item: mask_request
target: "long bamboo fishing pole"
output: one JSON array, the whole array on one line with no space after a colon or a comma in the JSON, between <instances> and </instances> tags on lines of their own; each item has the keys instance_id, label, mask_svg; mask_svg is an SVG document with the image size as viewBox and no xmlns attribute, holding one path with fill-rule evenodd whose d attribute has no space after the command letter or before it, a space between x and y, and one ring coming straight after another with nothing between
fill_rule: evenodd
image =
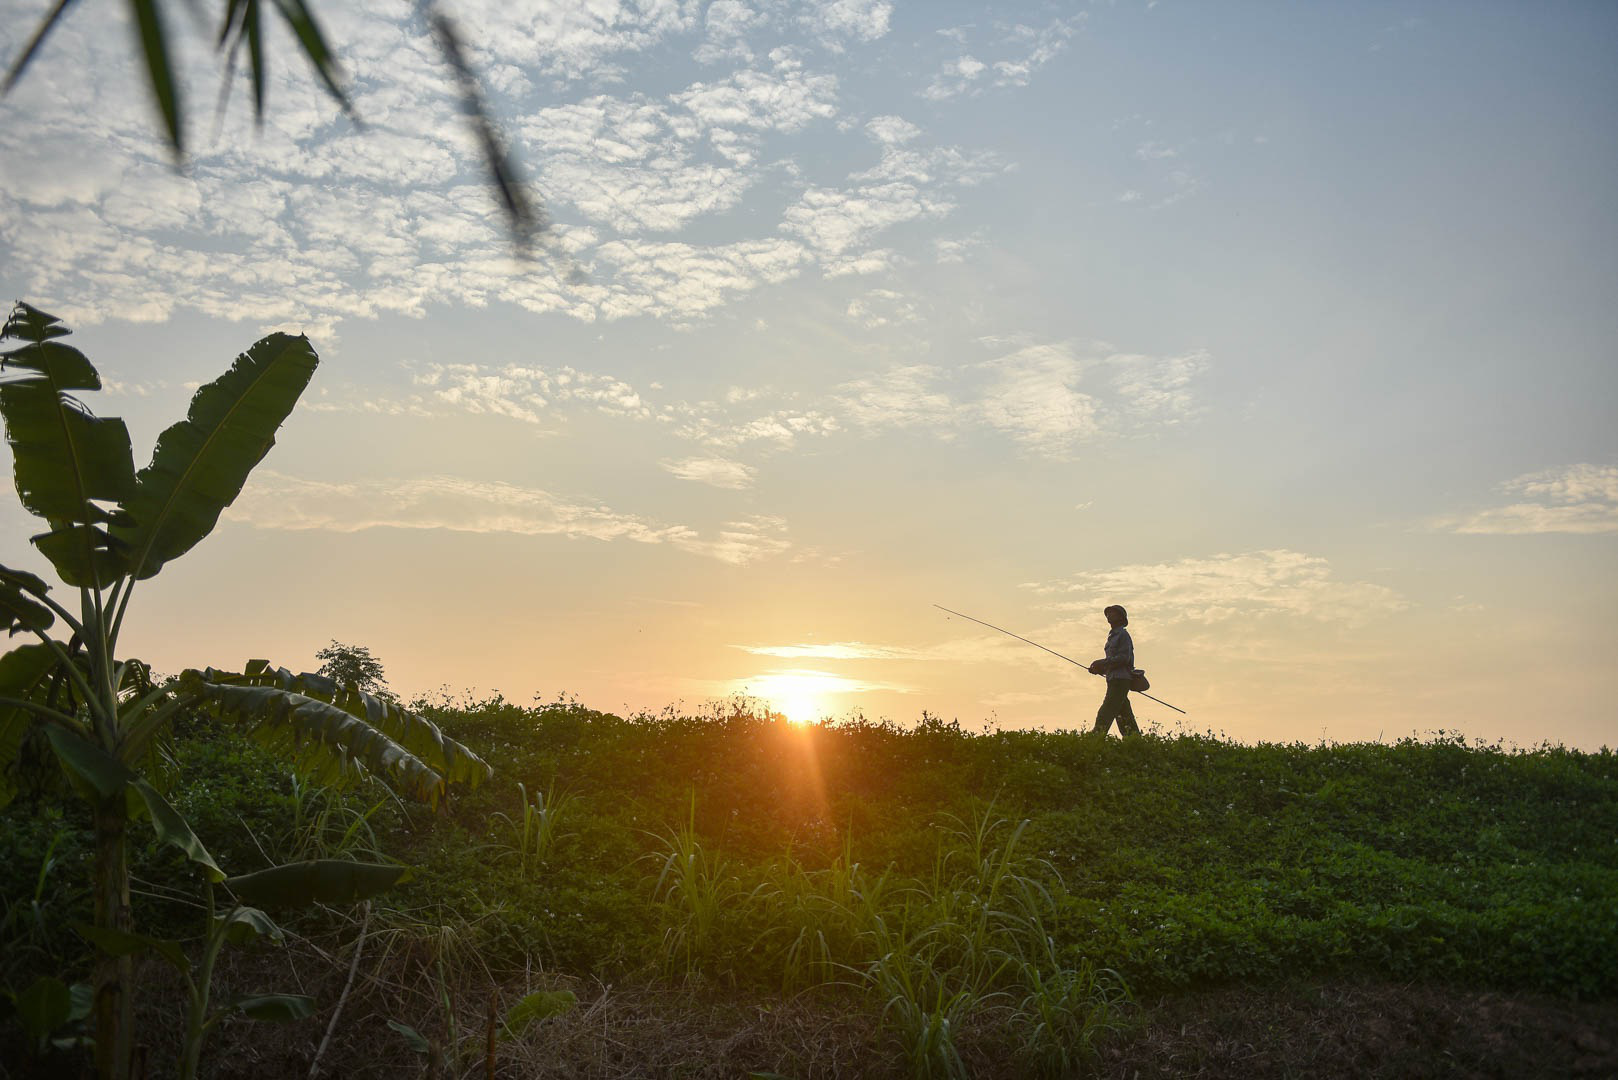
<instances>
[{"instance_id":1,"label":"long bamboo fishing pole","mask_svg":"<svg viewBox=\"0 0 1618 1080\"><path fill-rule=\"evenodd\" d=\"M1038 643L980 619L947 608L934 603L933 606L950 614L979 624L1027 643L1088 671L1088 666ZM1186 711L1142 691L1132 691L1185 715Z\"/></svg>"}]
</instances>

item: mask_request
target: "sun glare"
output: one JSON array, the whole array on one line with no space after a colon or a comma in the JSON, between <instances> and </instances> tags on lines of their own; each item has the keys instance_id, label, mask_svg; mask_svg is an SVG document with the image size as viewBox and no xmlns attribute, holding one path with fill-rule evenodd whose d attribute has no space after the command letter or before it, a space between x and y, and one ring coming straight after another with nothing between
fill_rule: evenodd
<instances>
[{"instance_id":1,"label":"sun glare","mask_svg":"<svg viewBox=\"0 0 1618 1080\"><path fill-rule=\"evenodd\" d=\"M747 681L746 691L767 703L769 707L795 725L807 725L831 715L833 710L827 695L844 690L847 680L829 673L802 670L769 673Z\"/></svg>"}]
</instances>

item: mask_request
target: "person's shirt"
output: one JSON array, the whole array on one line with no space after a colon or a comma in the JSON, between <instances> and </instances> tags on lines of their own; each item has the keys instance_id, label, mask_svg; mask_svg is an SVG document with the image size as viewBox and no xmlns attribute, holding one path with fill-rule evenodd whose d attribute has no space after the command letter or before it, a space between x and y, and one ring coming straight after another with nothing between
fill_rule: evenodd
<instances>
[{"instance_id":1,"label":"person's shirt","mask_svg":"<svg viewBox=\"0 0 1618 1080\"><path fill-rule=\"evenodd\" d=\"M1132 678L1134 667L1134 659L1132 639L1126 628L1118 625L1109 632L1105 647L1105 657L1107 661L1106 678L1111 679L1127 679Z\"/></svg>"}]
</instances>

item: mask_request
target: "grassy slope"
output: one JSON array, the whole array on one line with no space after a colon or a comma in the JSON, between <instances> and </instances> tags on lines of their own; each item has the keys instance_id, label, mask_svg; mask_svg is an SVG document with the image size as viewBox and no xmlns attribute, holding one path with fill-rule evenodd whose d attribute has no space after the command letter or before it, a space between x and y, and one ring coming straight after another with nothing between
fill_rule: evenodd
<instances>
[{"instance_id":1,"label":"grassy slope","mask_svg":"<svg viewBox=\"0 0 1618 1080\"><path fill-rule=\"evenodd\" d=\"M743 715L622 719L571 706L526 711L497 701L435 711L442 724L495 763L497 779L434 818L359 790L340 804L292 792L285 778L251 748L208 730L180 743L177 800L227 868L244 872L267 860L318 853L389 854L419 866L417 879L390 899L383 959L427 972L443 955L463 981L532 985L538 968L591 994L589 978L648 987L680 912L652 902L657 869L684 821L723 898L700 948L674 960L722 1003L780 994L793 974L768 902L794 872L825 882L848 846L868 886L886 870L891 895L937 883L940 852L963 825L1003 820L989 847L999 850L1022 820L1018 868L1052 890L1043 921L1064 966L1086 959L1121 972L1139 998L1185 1036L1184 1001L1223 1001L1212 1042L1188 1050L1145 1030L1111 1064L1154 1076L1154 1062L1254 1045L1254 1032L1224 1033L1244 1012L1219 994L1273 995L1259 1012L1308 1014L1288 986L1420 983L1452 996L1492 990L1612 1003L1618 991L1618 757L1552 748L1514 753L1443 738L1390 745L1241 747L1197 735L1123 742L1062 733L968 733L930 720L912 731L862 723L804 730ZM62 923L82 901L83 848L76 817L18 803L0 819L0 856L30 871L5 881L8 984L76 947ZM555 848L523 870L512 821L521 819L517 785L572 795ZM25 919L42 850L61 832L43 920ZM186 930L186 910L146 896L136 917L152 929ZM323 916L299 927L333 953L354 924ZM146 880L182 885L185 868L148 851ZM864 1005L832 993L802 1006L821 1018ZM614 1015L601 989L589 1023ZM356 812L382 802L363 825Z\"/></svg>"}]
</instances>

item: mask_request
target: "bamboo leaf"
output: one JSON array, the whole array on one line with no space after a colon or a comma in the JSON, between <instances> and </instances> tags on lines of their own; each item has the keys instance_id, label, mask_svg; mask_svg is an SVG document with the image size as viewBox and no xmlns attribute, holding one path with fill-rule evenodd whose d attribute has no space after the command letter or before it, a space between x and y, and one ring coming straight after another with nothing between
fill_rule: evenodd
<instances>
[{"instance_id":1,"label":"bamboo leaf","mask_svg":"<svg viewBox=\"0 0 1618 1080\"><path fill-rule=\"evenodd\" d=\"M302 0L276 0L276 7L296 37L307 58L323 81L329 94L336 100L351 119L355 118L353 107L340 84L341 75L335 59L313 14Z\"/></svg>"},{"instance_id":2,"label":"bamboo leaf","mask_svg":"<svg viewBox=\"0 0 1618 1080\"><path fill-rule=\"evenodd\" d=\"M3 83L0 87L0 95L8 93L19 79L42 45L47 36L60 20L74 0L57 0L56 5L38 27L28 44L8 71Z\"/></svg>"},{"instance_id":3,"label":"bamboo leaf","mask_svg":"<svg viewBox=\"0 0 1618 1080\"><path fill-rule=\"evenodd\" d=\"M273 867L250 874L227 879L224 885L243 900L262 907L277 909L301 908L317 903L342 904L370 898L407 879L411 875L408 867L337 860L311 860Z\"/></svg>"},{"instance_id":4,"label":"bamboo leaf","mask_svg":"<svg viewBox=\"0 0 1618 1080\"><path fill-rule=\"evenodd\" d=\"M275 333L261 340L237 358L230 370L195 393L186 419L168 428L159 438L150 465L140 471L125 507L132 523L113 523L112 534L129 545L129 565L136 578L150 578L167 562L185 553L213 529L222 511L236 499L251 472L275 443L275 434L306 387L319 361L306 337Z\"/></svg>"},{"instance_id":5,"label":"bamboo leaf","mask_svg":"<svg viewBox=\"0 0 1618 1080\"><path fill-rule=\"evenodd\" d=\"M183 153L183 139L180 98L174 79L174 70L168 50L166 32L156 0L130 0L131 12L138 30L141 47L145 59L149 82L163 121L171 148L177 157Z\"/></svg>"}]
</instances>

